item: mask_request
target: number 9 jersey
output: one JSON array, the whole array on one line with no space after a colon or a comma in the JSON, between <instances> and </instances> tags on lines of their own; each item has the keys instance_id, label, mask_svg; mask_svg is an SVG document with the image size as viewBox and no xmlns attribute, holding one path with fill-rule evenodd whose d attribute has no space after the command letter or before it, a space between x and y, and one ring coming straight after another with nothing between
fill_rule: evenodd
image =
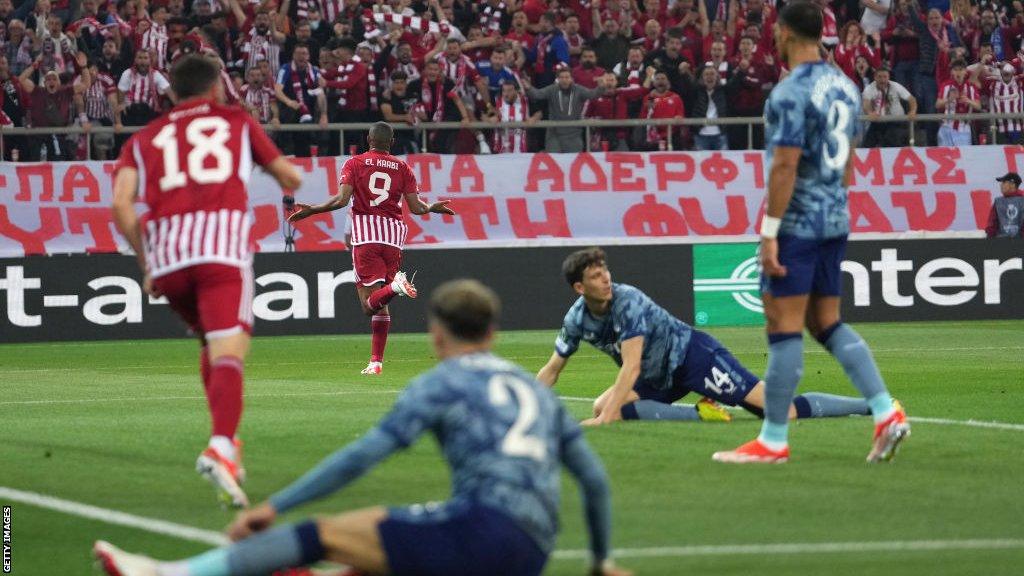
<instances>
[{"instance_id":1,"label":"number 9 jersey","mask_svg":"<svg viewBox=\"0 0 1024 576\"><path fill-rule=\"evenodd\" d=\"M856 86L840 69L824 61L800 64L773 89L765 105L766 137L766 163L771 167L775 147L793 147L802 149L792 198L782 220L779 234L810 239L836 238L849 234L849 216L847 206L847 191L844 181L845 170L860 131L858 116L861 110L861 96Z\"/></svg>"},{"instance_id":2,"label":"number 9 jersey","mask_svg":"<svg viewBox=\"0 0 1024 576\"><path fill-rule=\"evenodd\" d=\"M123 147L114 171L114 177L122 169L133 168L138 171L141 197L149 210L142 218L143 238L149 272L153 279L196 264L221 264L242 268L250 266L252 253L247 186L254 163L265 167L282 154L251 116L243 108L220 105L210 100L190 100L149 124L131 137Z\"/></svg>"},{"instance_id":3,"label":"number 9 jersey","mask_svg":"<svg viewBox=\"0 0 1024 576\"><path fill-rule=\"evenodd\" d=\"M371 243L385 244L401 249L407 237L407 228L403 220L402 199L407 194L414 194L419 191L416 179L410 167L403 161L385 152L371 150L366 153L349 158L343 166L340 181L340 185L351 185L353 189L352 212L352 242L354 246Z\"/></svg>"}]
</instances>

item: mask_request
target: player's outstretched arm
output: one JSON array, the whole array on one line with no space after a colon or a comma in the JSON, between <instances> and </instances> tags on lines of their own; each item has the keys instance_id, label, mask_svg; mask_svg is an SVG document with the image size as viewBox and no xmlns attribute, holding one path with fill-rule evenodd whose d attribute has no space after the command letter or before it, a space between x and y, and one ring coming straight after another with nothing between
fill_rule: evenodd
<instances>
[{"instance_id":1,"label":"player's outstretched arm","mask_svg":"<svg viewBox=\"0 0 1024 576\"><path fill-rule=\"evenodd\" d=\"M270 497L268 501L240 514L229 529L228 534L232 540L238 540L269 527L277 516L304 503L329 495L355 480L401 447L395 437L375 427L361 438L323 460L320 464L291 485Z\"/></svg>"},{"instance_id":2,"label":"player's outstretched arm","mask_svg":"<svg viewBox=\"0 0 1024 576\"><path fill-rule=\"evenodd\" d=\"M415 215L420 215L430 213L435 213L451 215L455 215L455 211L449 206L450 200L444 200L430 204L427 204L420 199L417 193L411 193L404 196L411 213Z\"/></svg>"},{"instance_id":3,"label":"player's outstretched arm","mask_svg":"<svg viewBox=\"0 0 1024 576\"><path fill-rule=\"evenodd\" d=\"M568 357L563 357L555 351L549 360L540 370L536 375L536 379L548 387L552 387L556 384L561 372L564 368L568 360Z\"/></svg>"},{"instance_id":4,"label":"player's outstretched arm","mask_svg":"<svg viewBox=\"0 0 1024 576\"><path fill-rule=\"evenodd\" d=\"M283 188L290 190L295 190L301 186L302 180L296 168L288 159L283 156L279 156L268 164L265 169L279 184Z\"/></svg>"},{"instance_id":5,"label":"player's outstretched arm","mask_svg":"<svg viewBox=\"0 0 1024 576\"><path fill-rule=\"evenodd\" d=\"M644 336L635 336L622 342L621 347L621 357L622 363L614 384L611 389L611 393L604 407L598 416L584 421L583 425L598 425L607 424L621 419L621 409L628 399L631 390L640 374Z\"/></svg>"},{"instance_id":6,"label":"player's outstretched arm","mask_svg":"<svg viewBox=\"0 0 1024 576\"><path fill-rule=\"evenodd\" d=\"M591 548L592 560L589 574L597 576L628 576L632 573L616 567L610 560L611 513L610 486L607 475L600 460L590 447L581 434L573 439L564 447L562 456L563 462L581 487L583 501Z\"/></svg>"},{"instance_id":7,"label":"player's outstretched arm","mask_svg":"<svg viewBox=\"0 0 1024 576\"><path fill-rule=\"evenodd\" d=\"M296 211L289 216L289 222L293 223L315 214L333 211L344 207L348 205L351 199L353 192L353 187L349 184L341 184L339 193L329 199L325 203L318 205L312 205L300 203L296 203Z\"/></svg>"}]
</instances>

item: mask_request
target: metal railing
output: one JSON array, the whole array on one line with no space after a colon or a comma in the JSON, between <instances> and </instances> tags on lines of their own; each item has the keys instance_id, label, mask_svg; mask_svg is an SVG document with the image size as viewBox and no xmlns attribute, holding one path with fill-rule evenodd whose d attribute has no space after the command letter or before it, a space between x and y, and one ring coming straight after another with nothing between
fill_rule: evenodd
<instances>
[{"instance_id":1,"label":"metal railing","mask_svg":"<svg viewBox=\"0 0 1024 576\"><path fill-rule=\"evenodd\" d=\"M728 117L712 119L700 118L666 119L587 120L564 121L508 122L497 123L484 121L462 122L425 122L415 125L392 123L394 129L400 131L418 131L421 139L422 152L428 152L429 133L441 130L488 130L521 128L534 129L561 128L582 128L584 132L584 150L590 152L591 131L601 129L647 127L683 127L702 128L708 126L747 126L747 149L754 149L754 126L764 126L764 117ZM143 126L126 126L119 130L112 127L94 126L88 129L78 126L44 128L0 127L0 149L4 148L4 136L80 135L86 135L87 154L91 157L92 136L103 134L130 134L140 130ZM268 133L336 132L343 153L346 132L366 132L374 123L333 123L322 126L315 123L299 124L263 125ZM905 123L909 125L908 144L914 147L917 124L929 122L936 123L953 119L947 114L919 114L912 116L859 116L859 121L865 123ZM989 121L990 143L995 143L998 126L997 120L1024 120L1024 113L1006 114L985 113L957 114L955 120L964 122ZM672 138L667 138L666 150L672 150Z\"/></svg>"}]
</instances>

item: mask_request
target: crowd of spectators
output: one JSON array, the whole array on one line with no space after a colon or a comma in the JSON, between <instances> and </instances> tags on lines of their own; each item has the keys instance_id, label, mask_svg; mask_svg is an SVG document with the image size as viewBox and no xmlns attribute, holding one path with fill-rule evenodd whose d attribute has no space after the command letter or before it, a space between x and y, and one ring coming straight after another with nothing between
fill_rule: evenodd
<instances>
[{"instance_id":1,"label":"crowd of spectators","mask_svg":"<svg viewBox=\"0 0 1024 576\"><path fill-rule=\"evenodd\" d=\"M277 126L385 120L418 128L399 133L396 153L416 152L424 142L434 152L498 153L533 151L570 152L583 150L736 149L748 147L747 126L640 127L591 130L588 144L581 128L520 129L499 127L503 122L540 120L760 117L768 92L787 72L773 42L777 7L768 0L163 0L0 0L0 125L41 127L142 125L169 107L172 96L165 72L178 56L197 51L221 62L226 99L246 107L261 123ZM985 143L985 126L956 119L967 111L1021 112L1024 10L1020 0L926 0L817 0L825 15L824 51L864 92L864 113L871 117L935 112L949 114L949 120L923 129L918 143L953 145ZM5 136L3 155L6 160L83 159L86 153L82 136ZM282 148L295 155L338 155L364 146L362 133L347 131L344 142L325 131L283 132L275 133ZM872 123L865 137L871 146L906 146L910 136L906 123ZM493 121L494 130L429 130L432 121ZM999 141L1019 142L1022 122L1006 119L995 123ZM93 158L111 157L126 136L93 139ZM753 130L753 147L762 145L761 130Z\"/></svg>"}]
</instances>

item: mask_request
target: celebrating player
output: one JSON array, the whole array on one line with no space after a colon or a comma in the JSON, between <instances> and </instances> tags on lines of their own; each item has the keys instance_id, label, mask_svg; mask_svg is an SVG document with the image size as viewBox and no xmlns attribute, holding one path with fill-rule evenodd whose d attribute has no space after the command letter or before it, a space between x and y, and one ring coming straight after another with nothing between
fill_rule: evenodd
<instances>
[{"instance_id":1,"label":"celebrating player","mask_svg":"<svg viewBox=\"0 0 1024 576\"><path fill-rule=\"evenodd\" d=\"M890 460L910 429L903 409L892 401L865 340L840 320L840 269L850 228L846 197L862 101L855 85L838 69L822 61L819 51L823 19L820 7L802 0L788 4L780 12L776 43L791 72L772 92L765 108L768 163L770 167L766 212L760 228L761 289L769 344L769 362L766 374L765 417L759 437L732 451L715 453L713 459L724 462L784 462L789 458L787 410L803 371L803 326L841 363L848 377L866 399L876 424L869 462Z\"/></svg>"},{"instance_id":2,"label":"celebrating player","mask_svg":"<svg viewBox=\"0 0 1024 576\"><path fill-rule=\"evenodd\" d=\"M613 358L621 367L615 383L594 402L594 417L586 424L605 424L619 419L728 421L732 417L710 399L733 406L738 405L759 416L763 414L765 385L713 337L675 318L635 287L612 283L604 252L598 247L573 252L563 263L563 273L568 283L580 296L566 315L551 358L537 375L538 380L550 386L555 384L568 359L578 348L580 340L586 341ZM817 393L808 393L794 399L788 417L803 418L868 414L867 404L860 399ZM694 406L672 404L691 391L706 396Z\"/></svg>"},{"instance_id":3,"label":"celebrating player","mask_svg":"<svg viewBox=\"0 0 1024 576\"><path fill-rule=\"evenodd\" d=\"M405 199L412 214L421 215L429 212L454 215L446 200L428 204L419 199L417 181L407 163L389 154L394 138L390 124L379 122L372 126L368 136L369 152L349 158L343 166L339 193L320 205L296 204L297 209L288 220L295 222L314 214L336 210L347 206L353 196L351 245L354 269L358 280L357 293L365 314L371 318L372 339L371 360L361 374L380 375L390 324L389 301L399 294L413 298L418 294L404 272L398 271L402 258L402 250L407 234L407 227L403 220L401 201Z\"/></svg>"},{"instance_id":4,"label":"celebrating player","mask_svg":"<svg viewBox=\"0 0 1024 576\"><path fill-rule=\"evenodd\" d=\"M253 290L251 228L246 188L253 162L261 166L284 187L295 188L302 182L297 172L245 110L221 105L223 95L217 63L200 56L185 56L171 69L171 85L179 101L175 108L131 137L124 147L115 169L113 210L115 223L139 258L146 292L153 296L166 296L171 307L201 339L200 371L212 417L212 437L197 461L197 470L215 485L222 500L238 507L249 505L241 486L244 476L236 435L243 405L243 368L250 341ZM140 221L133 207L141 186L148 212Z\"/></svg>"},{"instance_id":5,"label":"celebrating player","mask_svg":"<svg viewBox=\"0 0 1024 576\"><path fill-rule=\"evenodd\" d=\"M380 423L360 439L333 454L306 475L259 506L241 513L228 532L236 543L181 562L165 563L126 553L101 540L93 550L110 575L210 576L271 573L280 569L307 565L325 559L347 565L364 574L539 576L553 547L558 527L561 464L565 465L581 485L591 541L593 575L626 576L630 573L613 566L608 558L611 521L609 486L603 467L584 439L580 429L554 395L517 366L490 353L499 305L493 292L474 280L450 281L436 290L428 307L432 343L441 363L413 381ZM270 529L277 516L302 504L331 494L352 482L394 452L409 446L428 429L437 438L450 466L453 486L451 499L444 503L397 508L369 508Z\"/></svg>"}]
</instances>

